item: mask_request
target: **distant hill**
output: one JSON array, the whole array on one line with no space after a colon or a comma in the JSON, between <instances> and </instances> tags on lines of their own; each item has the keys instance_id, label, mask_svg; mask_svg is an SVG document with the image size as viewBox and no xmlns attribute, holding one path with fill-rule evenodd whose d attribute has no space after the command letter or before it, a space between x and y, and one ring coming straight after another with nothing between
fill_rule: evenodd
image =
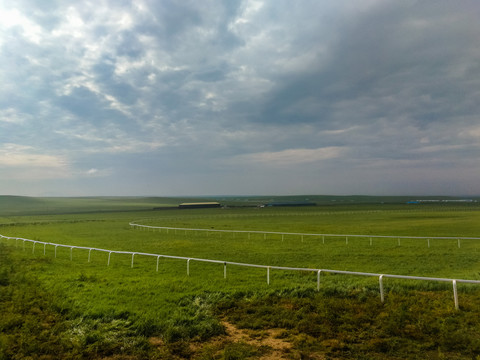
<instances>
[{"instance_id":1,"label":"distant hill","mask_svg":"<svg viewBox=\"0 0 480 360\"><path fill-rule=\"evenodd\" d=\"M340 195L290 195L288 196L215 196L209 197L210 201L217 201L223 204L235 206L252 206L273 203L314 203L317 205L335 205L358 204L402 204L419 199L432 200L458 200L467 199L464 197L437 196L380 196L358 195L348 195L344 196ZM480 201L480 197L469 197L467 198Z\"/></svg>"},{"instance_id":2,"label":"distant hill","mask_svg":"<svg viewBox=\"0 0 480 360\"><path fill-rule=\"evenodd\" d=\"M149 210L155 207L175 207L186 199L182 198L148 197L37 197L9 196L0 196L0 216L60 214L65 213L80 213L105 211Z\"/></svg>"},{"instance_id":3,"label":"distant hill","mask_svg":"<svg viewBox=\"0 0 480 360\"><path fill-rule=\"evenodd\" d=\"M435 200L463 200L467 198L459 197L425 196L370 196L354 195L350 196L318 195L267 196L216 196L194 197L129 197L125 196L115 197L33 197L0 195L0 216L41 215L72 213L105 212L143 210L149 210L163 208L177 208L180 203L210 202L214 201L226 206L241 207L246 207L262 205L270 203L313 203L319 206L333 206L363 204L401 204L412 203L421 198L423 204L427 204L430 200L434 204L439 204ZM475 205L480 205L480 197L470 197Z\"/></svg>"}]
</instances>

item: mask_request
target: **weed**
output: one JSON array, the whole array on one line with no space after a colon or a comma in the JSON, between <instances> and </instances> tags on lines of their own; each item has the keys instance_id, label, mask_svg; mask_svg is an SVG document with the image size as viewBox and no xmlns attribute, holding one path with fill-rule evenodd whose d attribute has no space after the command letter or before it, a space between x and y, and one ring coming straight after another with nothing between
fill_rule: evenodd
<instances>
[{"instance_id":1,"label":"weed","mask_svg":"<svg viewBox=\"0 0 480 360\"><path fill-rule=\"evenodd\" d=\"M240 360L247 359L255 355L257 355L258 351L255 347L251 345L244 342L234 342L226 345L223 351L221 359L228 360Z\"/></svg>"}]
</instances>

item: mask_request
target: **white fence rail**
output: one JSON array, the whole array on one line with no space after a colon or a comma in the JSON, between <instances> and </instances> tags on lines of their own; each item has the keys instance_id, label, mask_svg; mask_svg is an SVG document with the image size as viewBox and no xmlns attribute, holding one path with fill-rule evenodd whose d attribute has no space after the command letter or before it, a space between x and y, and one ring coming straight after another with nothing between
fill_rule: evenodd
<instances>
[{"instance_id":1,"label":"white fence rail","mask_svg":"<svg viewBox=\"0 0 480 360\"><path fill-rule=\"evenodd\" d=\"M373 239L396 239L399 245L401 245L401 239L408 239L425 240L428 247L430 247L430 240L455 240L459 249L461 246L461 241L466 240L480 240L480 237L433 237L411 236L372 235L346 234L313 233L276 232L272 231L244 230L234 230L212 229L192 228L174 227L142 225L132 222L128 224L135 228L155 230L156 229L170 231L168 230L179 231L206 232L210 232L240 234L246 234L250 239L250 234L263 234L265 240L267 235L276 235L281 236L283 241L284 236L299 236L303 242L304 237L317 237L322 239L322 242L325 242L325 238L344 238L347 245L350 238L368 238L371 246L373 243Z\"/></svg>"},{"instance_id":2,"label":"white fence rail","mask_svg":"<svg viewBox=\"0 0 480 360\"><path fill-rule=\"evenodd\" d=\"M320 291L321 277L322 273L340 274L373 277L377 277L379 282L380 299L383 304L385 297L383 279L388 278L411 280L446 282L450 282L453 287L454 306L458 311L459 307L457 288L457 283L480 284L480 280L457 279L413 276L360 272L324 269L293 267L273 266L207 259L188 257L137 252L113 250L104 249L92 247L77 246L47 242L16 237L5 236L0 234L0 239L7 240L14 240L17 247L20 240L23 244L24 251L26 242L32 243L32 253L35 253L35 248L37 244L43 245L43 254L46 255L46 245L55 247L55 259L57 256L57 247L70 248L70 260L73 260L73 249L79 249L88 250L88 263L91 259L91 251L108 252L108 257L107 266L110 265L112 254L126 254L131 255L131 266L133 269L135 255L149 256L156 258L156 270L158 273L159 267L159 259L164 258L177 259L186 261L186 266L187 275L190 276L190 262L193 261L219 264L223 264L224 278L227 278L227 265L248 267L261 268L266 269L267 273L267 284L270 284L270 270L274 269L277 270L312 272L317 274L317 291Z\"/></svg>"}]
</instances>

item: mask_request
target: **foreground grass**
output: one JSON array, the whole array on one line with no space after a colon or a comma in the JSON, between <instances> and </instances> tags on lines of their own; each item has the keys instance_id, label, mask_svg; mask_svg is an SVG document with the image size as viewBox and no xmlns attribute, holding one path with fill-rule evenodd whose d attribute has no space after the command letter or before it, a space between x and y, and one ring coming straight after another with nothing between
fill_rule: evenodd
<instances>
[{"instance_id":1,"label":"foreground grass","mask_svg":"<svg viewBox=\"0 0 480 360\"><path fill-rule=\"evenodd\" d=\"M148 358L237 359L270 356L278 358L331 358L400 359L421 357L435 359L470 359L480 356L480 292L475 286L459 285L460 311L454 310L451 284L386 281L386 302L380 303L377 279L327 275L322 277L321 292L316 292L316 274L272 271L270 286L264 270L229 267L224 280L222 265L191 262L188 277L185 262L162 259L157 273L155 259L137 256L131 269L131 257L114 254L109 267L106 253L93 253L91 263L87 262L88 251L74 250L71 261L69 249L59 249L55 259L53 247L38 247L33 254L31 245L10 242L0 247L0 287L2 316L0 322L0 359L25 358L108 358L123 359ZM396 241L377 242L371 247L366 239L349 240L348 246L343 239L303 239L296 237L246 237L132 230L127 221L147 217L147 223L170 226L243 229L279 231L353 233L394 235L471 236L478 233L478 210L446 208L416 211L404 208L387 208L354 207L348 211L316 208L294 212L280 209L261 213L256 210L160 211L156 212L65 215L3 218L2 234L67 244L267 264L462 278L479 278L478 247L475 241L462 243L460 250L455 242L435 242L429 249L424 242L406 241L399 246ZM276 341L285 344L277 348Z\"/></svg>"},{"instance_id":2,"label":"foreground grass","mask_svg":"<svg viewBox=\"0 0 480 360\"><path fill-rule=\"evenodd\" d=\"M239 327L258 331L256 336L261 336L263 330L274 328L282 329L278 336L283 337L291 342L295 353L306 357L321 354L331 358L346 358L395 359L416 358L421 354L423 358L438 359L442 358L449 359L474 358L480 354L480 337L478 333L478 322L474 318L479 310L477 297L469 297L468 304L461 312L456 312L445 306L447 294L428 292L419 293L414 292L409 294L392 294L386 305L381 305L376 298L353 293L345 294L302 294L305 296L292 296L293 294L273 294L251 299L244 299L219 307L227 313L228 319Z\"/></svg>"},{"instance_id":3,"label":"foreground grass","mask_svg":"<svg viewBox=\"0 0 480 360\"><path fill-rule=\"evenodd\" d=\"M85 359L145 359L171 359L180 358L203 359L229 359L260 358L276 352L277 358L304 359L328 358L403 359L422 357L428 359L471 359L480 356L480 293L472 292L463 293L461 311L455 311L451 303L451 293L447 291L427 291L409 290L389 292L385 303L381 304L375 291L368 289L329 288L318 293L309 288L301 287L255 291L208 291L204 288L190 293L170 294L170 313L140 313L130 304L122 302L127 295L105 308L88 311L88 307L94 307L98 297L89 298L88 284L98 284L103 282L92 274L80 273L71 285L78 294L77 298L59 288L44 289L45 283L31 274L40 266L51 265L38 258L26 258L0 245L0 311L0 359ZM225 333L225 322L243 331L241 337L231 337L232 333ZM128 290L136 300L135 291L145 295L141 284L129 284ZM108 297L122 292L122 286L112 288L99 297ZM278 351L273 345L272 338L287 344ZM83 305L78 298L85 298Z\"/></svg>"},{"instance_id":4,"label":"foreground grass","mask_svg":"<svg viewBox=\"0 0 480 360\"><path fill-rule=\"evenodd\" d=\"M150 351L147 340L137 334L129 319L109 318L107 313L100 319L87 319L75 314L71 305L63 295L50 288L46 290L30 271L38 259L27 260L16 257L4 246L0 244L0 310L2 314L0 321L0 359L60 359L100 358L113 354L133 354L141 358L148 355Z\"/></svg>"}]
</instances>

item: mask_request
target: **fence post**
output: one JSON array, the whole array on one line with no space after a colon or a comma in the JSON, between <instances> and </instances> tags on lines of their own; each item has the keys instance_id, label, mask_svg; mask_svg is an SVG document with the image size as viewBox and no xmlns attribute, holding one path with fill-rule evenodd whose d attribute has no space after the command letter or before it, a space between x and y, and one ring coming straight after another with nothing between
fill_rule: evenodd
<instances>
[{"instance_id":1,"label":"fence post","mask_svg":"<svg viewBox=\"0 0 480 360\"><path fill-rule=\"evenodd\" d=\"M267 266L267 285L271 284L270 283L270 266Z\"/></svg>"},{"instance_id":2,"label":"fence post","mask_svg":"<svg viewBox=\"0 0 480 360\"><path fill-rule=\"evenodd\" d=\"M456 280L452 280L453 289L454 299L455 309L458 310L459 310L458 297L457 291L457 287Z\"/></svg>"},{"instance_id":3,"label":"fence post","mask_svg":"<svg viewBox=\"0 0 480 360\"><path fill-rule=\"evenodd\" d=\"M57 249L58 245L55 245L55 259L57 256Z\"/></svg>"},{"instance_id":4,"label":"fence post","mask_svg":"<svg viewBox=\"0 0 480 360\"><path fill-rule=\"evenodd\" d=\"M372 246L372 237L370 237L370 246Z\"/></svg>"},{"instance_id":5,"label":"fence post","mask_svg":"<svg viewBox=\"0 0 480 360\"><path fill-rule=\"evenodd\" d=\"M325 238L323 234L322 237L322 244L325 244Z\"/></svg>"},{"instance_id":6,"label":"fence post","mask_svg":"<svg viewBox=\"0 0 480 360\"><path fill-rule=\"evenodd\" d=\"M379 281L380 295L381 301L383 304L384 300L384 296L383 279L383 275L380 275L379 277Z\"/></svg>"},{"instance_id":7,"label":"fence post","mask_svg":"<svg viewBox=\"0 0 480 360\"><path fill-rule=\"evenodd\" d=\"M91 258L91 253L92 249L89 249L88 258L88 262L90 262Z\"/></svg>"},{"instance_id":8,"label":"fence post","mask_svg":"<svg viewBox=\"0 0 480 360\"><path fill-rule=\"evenodd\" d=\"M161 256L157 256L156 268L156 272L158 272L159 268L159 260Z\"/></svg>"},{"instance_id":9,"label":"fence post","mask_svg":"<svg viewBox=\"0 0 480 360\"><path fill-rule=\"evenodd\" d=\"M32 254L34 254L36 242L35 240L33 243L32 252Z\"/></svg>"},{"instance_id":10,"label":"fence post","mask_svg":"<svg viewBox=\"0 0 480 360\"><path fill-rule=\"evenodd\" d=\"M318 270L317 273L317 291L321 290L320 289L320 280L321 270Z\"/></svg>"},{"instance_id":11,"label":"fence post","mask_svg":"<svg viewBox=\"0 0 480 360\"><path fill-rule=\"evenodd\" d=\"M70 247L70 259L72 262L73 258L73 247Z\"/></svg>"},{"instance_id":12,"label":"fence post","mask_svg":"<svg viewBox=\"0 0 480 360\"><path fill-rule=\"evenodd\" d=\"M227 264L228 263L224 262L224 279L226 279L227 275Z\"/></svg>"},{"instance_id":13,"label":"fence post","mask_svg":"<svg viewBox=\"0 0 480 360\"><path fill-rule=\"evenodd\" d=\"M346 236L345 242L346 240L346 245L348 245L348 236Z\"/></svg>"},{"instance_id":14,"label":"fence post","mask_svg":"<svg viewBox=\"0 0 480 360\"><path fill-rule=\"evenodd\" d=\"M460 243L460 239L457 239L458 248L462 247L461 246Z\"/></svg>"},{"instance_id":15,"label":"fence post","mask_svg":"<svg viewBox=\"0 0 480 360\"><path fill-rule=\"evenodd\" d=\"M132 269L134 264L134 259L135 253L132 253L131 266Z\"/></svg>"},{"instance_id":16,"label":"fence post","mask_svg":"<svg viewBox=\"0 0 480 360\"><path fill-rule=\"evenodd\" d=\"M401 244L400 242L400 238L396 239L398 240L398 246L402 245Z\"/></svg>"},{"instance_id":17,"label":"fence post","mask_svg":"<svg viewBox=\"0 0 480 360\"><path fill-rule=\"evenodd\" d=\"M107 265L108 267L110 265L111 253L113 252L110 251L109 253Z\"/></svg>"},{"instance_id":18,"label":"fence post","mask_svg":"<svg viewBox=\"0 0 480 360\"><path fill-rule=\"evenodd\" d=\"M43 254L46 255L46 243L44 243L44 250Z\"/></svg>"},{"instance_id":19,"label":"fence post","mask_svg":"<svg viewBox=\"0 0 480 360\"><path fill-rule=\"evenodd\" d=\"M187 276L190 276L190 271L189 264L191 259L187 259Z\"/></svg>"},{"instance_id":20,"label":"fence post","mask_svg":"<svg viewBox=\"0 0 480 360\"><path fill-rule=\"evenodd\" d=\"M430 239L427 239L427 247L430 248Z\"/></svg>"}]
</instances>

